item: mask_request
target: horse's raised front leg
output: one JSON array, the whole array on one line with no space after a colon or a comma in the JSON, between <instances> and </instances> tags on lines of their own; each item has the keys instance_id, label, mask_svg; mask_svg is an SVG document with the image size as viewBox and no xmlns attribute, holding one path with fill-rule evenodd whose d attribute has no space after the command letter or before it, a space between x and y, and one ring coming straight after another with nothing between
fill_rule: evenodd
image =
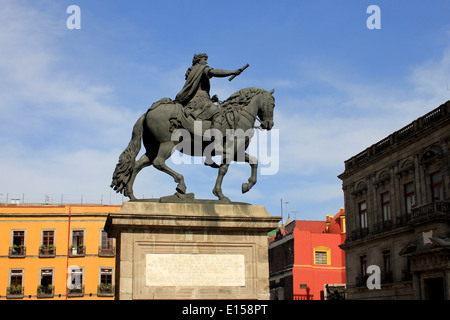
<instances>
[{"instance_id":1,"label":"horse's raised front leg","mask_svg":"<svg viewBox=\"0 0 450 320\"><path fill-rule=\"evenodd\" d=\"M168 174L173 177L175 182L178 183L176 189L178 193L185 194L186 192L186 186L184 182L184 177L180 174L168 167L165 162L171 155L173 149L175 145L173 142L165 142L160 144L159 148L158 153L153 162L154 167L159 170Z\"/></svg>"},{"instance_id":2,"label":"horse's raised front leg","mask_svg":"<svg viewBox=\"0 0 450 320\"><path fill-rule=\"evenodd\" d=\"M222 163L219 168L218 171L218 176L213 190L213 194L219 198L219 200L227 201L231 201L228 198L223 195L222 191L222 187L223 178L227 172L229 164L225 161L222 161Z\"/></svg>"},{"instance_id":3,"label":"horse's raised front leg","mask_svg":"<svg viewBox=\"0 0 450 320\"><path fill-rule=\"evenodd\" d=\"M243 183L242 186L242 193L246 193L247 192L256 184L257 180L257 174L258 162L256 157L252 156L247 153L245 153L245 162L249 163L251 167L251 175L249 179L248 178L248 183Z\"/></svg>"},{"instance_id":4,"label":"horse's raised front leg","mask_svg":"<svg viewBox=\"0 0 450 320\"><path fill-rule=\"evenodd\" d=\"M137 175L143 168L151 165L152 163L151 159L146 155L148 154L144 154L138 161L136 161L132 174L126 186L124 191L124 195L130 198L130 200L137 200L135 196L134 197L133 187L135 179Z\"/></svg>"}]
</instances>

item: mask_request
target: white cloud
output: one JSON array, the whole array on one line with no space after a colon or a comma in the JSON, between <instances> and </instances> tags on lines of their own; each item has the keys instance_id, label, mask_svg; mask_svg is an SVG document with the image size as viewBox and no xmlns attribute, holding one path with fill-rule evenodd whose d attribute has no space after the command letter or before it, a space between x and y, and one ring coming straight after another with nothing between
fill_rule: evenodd
<instances>
[{"instance_id":1,"label":"white cloud","mask_svg":"<svg viewBox=\"0 0 450 320\"><path fill-rule=\"evenodd\" d=\"M25 6L15 1L5 1L0 6L0 19L3 23L0 31L0 108L2 115L0 122L0 144L1 156L0 160L2 193L68 193L103 193L108 189L113 170L121 150L117 149L111 150L110 146L125 147L131 134L132 125L137 120L138 114L114 104L114 89L107 84L97 84L98 80L89 75L83 75L72 68L61 68L64 63L64 56L58 48L58 40L64 27L56 23L50 7L45 10L37 10L30 6ZM130 123L123 127L121 123Z\"/></svg>"},{"instance_id":2,"label":"white cloud","mask_svg":"<svg viewBox=\"0 0 450 320\"><path fill-rule=\"evenodd\" d=\"M412 88L417 96L432 100L428 103L443 103L449 98L450 94L449 88L450 86L450 47L444 51L441 59L427 61L421 65L413 68L411 78Z\"/></svg>"},{"instance_id":3,"label":"white cloud","mask_svg":"<svg viewBox=\"0 0 450 320\"><path fill-rule=\"evenodd\" d=\"M382 84L370 84L351 81L330 69L316 70L311 75L313 81L318 81L332 87L333 95L303 98L299 97L283 97L276 107L275 118L276 127L280 128L282 172L297 172L301 175L306 174L318 174L322 168L330 168L343 167L343 161L363 150L445 102L449 95L446 87L450 72L450 47L444 53L441 59L429 61L412 69L407 85L400 84L396 87L387 87Z\"/></svg>"},{"instance_id":4,"label":"white cloud","mask_svg":"<svg viewBox=\"0 0 450 320\"><path fill-rule=\"evenodd\" d=\"M3 117L4 129L14 129L13 125L7 126L8 120L16 125L20 118L20 123L33 123L32 129L51 134L65 134L70 130L76 130L77 126L82 128L89 122L93 123L87 131L97 134L103 129L109 126L113 127L121 121L131 122L136 120L138 115L114 103L115 97L114 88L107 84L98 84L98 80L91 75L83 74L76 69L72 60L65 60L65 55L58 44L65 27L56 23L54 15L49 6L46 11L38 11L32 7L22 6L13 1L9 1L1 4L0 17L3 26L0 30L0 77L1 81L0 92L0 107ZM64 120L67 131L63 132L48 132ZM28 126L24 124L21 130L27 130Z\"/></svg>"}]
</instances>

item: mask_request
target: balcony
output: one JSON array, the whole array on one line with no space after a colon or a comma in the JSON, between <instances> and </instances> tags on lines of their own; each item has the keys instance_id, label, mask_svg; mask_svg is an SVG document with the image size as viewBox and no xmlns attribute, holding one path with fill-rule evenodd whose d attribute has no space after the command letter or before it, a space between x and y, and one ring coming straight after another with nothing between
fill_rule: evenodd
<instances>
[{"instance_id":1,"label":"balcony","mask_svg":"<svg viewBox=\"0 0 450 320\"><path fill-rule=\"evenodd\" d=\"M14 245L14 246L9 248L9 258L24 258L26 255L26 247L25 247L22 245Z\"/></svg>"},{"instance_id":2,"label":"balcony","mask_svg":"<svg viewBox=\"0 0 450 320\"><path fill-rule=\"evenodd\" d=\"M409 222L410 223L420 222L428 220L442 219L446 219L446 220L450 219L450 201L436 201L422 205L412 208L411 213L411 218Z\"/></svg>"},{"instance_id":3,"label":"balcony","mask_svg":"<svg viewBox=\"0 0 450 320\"><path fill-rule=\"evenodd\" d=\"M355 285L352 287L367 287L367 285L368 275L358 275L355 280ZM351 287L353 286L348 286Z\"/></svg>"},{"instance_id":4,"label":"balcony","mask_svg":"<svg viewBox=\"0 0 450 320\"><path fill-rule=\"evenodd\" d=\"M56 256L56 248L53 246L46 247L44 245L39 248L39 257L42 258L52 258Z\"/></svg>"},{"instance_id":5,"label":"balcony","mask_svg":"<svg viewBox=\"0 0 450 320\"><path fill-rule=\"evenodd\" d=\"M97 295L101 297L113 297L114 295L114 286L111 284L110 283L106 284L103 283L99 285L97 291Z\"/></svg>"},{"instance_id":6,"label":"balcony","mask_svg":"<svg viewBox=\"0 0 450 320\"><path fill-rule=\"evenodd\" d=\"M67 293L67 297L83 297L84 295L84 286L78 285L79 286L75 286L69 287Z\"/></svg>"},{"instance_id":7,"label":"balcony","mask_svg":"<svg viewBox=\"0 0 450 320\"><path fill-rule=\"evenodd\" d=\"M39 285L37 288L37 297L40 298L53 298L54 296L54 287L53 285L49 285L45 286Z\"/></svg>"},{"instance_id":8,"label":"balcony","mask_svg":"<svg viewBox=\"0 0 450 320\"><path fill-rule=\"evenodd\" d=\"M73 245L69 248L69 257L84 257L86 252L86 248L82 245L77 245L79 246Z\"/></svg>"},{"instance_id":9,"label":"balcony","mask_svg":"<svg viewBox=\"0 0 450 320\"><path fill-rule=\"evenodd\" d=\"M114 246L106 248L102 248L100 245L98 251L98 256L101 257L114 257L115 255L115 250Z\"/></svg>"},{"instance_id":10,"label":"balcony","mask_svg":"<svg viewBox=\"0 0 450 320\"><path fill-rule=\"evenodd\" d=\"M16 285L18 286L13 286L7 287L6 298L11 299L20 299L24 297L24 287L20 286L22 285Z\"/></svg>"},{"instance_id":11,"label":"balcony","mask_svg":"<svg viewBox=\"0 0 450 320\"><path fill-rule=\"evenodd\" d=\"M382 276L381 279L381 284L386 284L393 283L394 281L393 275L392 271L385 271Z\"/></svg>"}]
</instances>

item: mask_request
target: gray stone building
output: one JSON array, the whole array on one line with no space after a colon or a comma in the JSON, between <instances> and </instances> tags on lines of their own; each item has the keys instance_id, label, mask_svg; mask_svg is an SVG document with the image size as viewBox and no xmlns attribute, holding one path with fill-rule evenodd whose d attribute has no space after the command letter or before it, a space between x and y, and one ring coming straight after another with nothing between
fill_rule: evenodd
<instances>
[{"instance_id":1,"label":"gray stone building","mask_svg":"<svg viewBox=\"0 0 450 320\"><path fill-rule=\"evenodd\" d=\"M450 101L447 102L349 159L345 163L345 171L338 176L343 182L347 235L346 242L340 247L345 250L346 260L347 299L450 299Z\"/></svg>"}]
</instances>

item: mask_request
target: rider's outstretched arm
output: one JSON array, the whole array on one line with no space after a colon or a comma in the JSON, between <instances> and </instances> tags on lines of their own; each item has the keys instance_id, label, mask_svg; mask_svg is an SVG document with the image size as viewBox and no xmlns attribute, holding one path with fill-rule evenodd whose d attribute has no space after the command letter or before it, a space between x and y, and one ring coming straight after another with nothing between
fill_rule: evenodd
<instances>
[{"instance_id":1,"label":"rider's outstretched arm","mask_svg":"<svg viewBox=\"0 0 450 320\"><path fill-rule=\"evenodd\" d=\"M241 70L235 70L233 71L229 70L217 69L213 69L209 71L209 75L215 77L226 77L234 75L239 75L241 72Z\"/></svg>"}]
</instances>

